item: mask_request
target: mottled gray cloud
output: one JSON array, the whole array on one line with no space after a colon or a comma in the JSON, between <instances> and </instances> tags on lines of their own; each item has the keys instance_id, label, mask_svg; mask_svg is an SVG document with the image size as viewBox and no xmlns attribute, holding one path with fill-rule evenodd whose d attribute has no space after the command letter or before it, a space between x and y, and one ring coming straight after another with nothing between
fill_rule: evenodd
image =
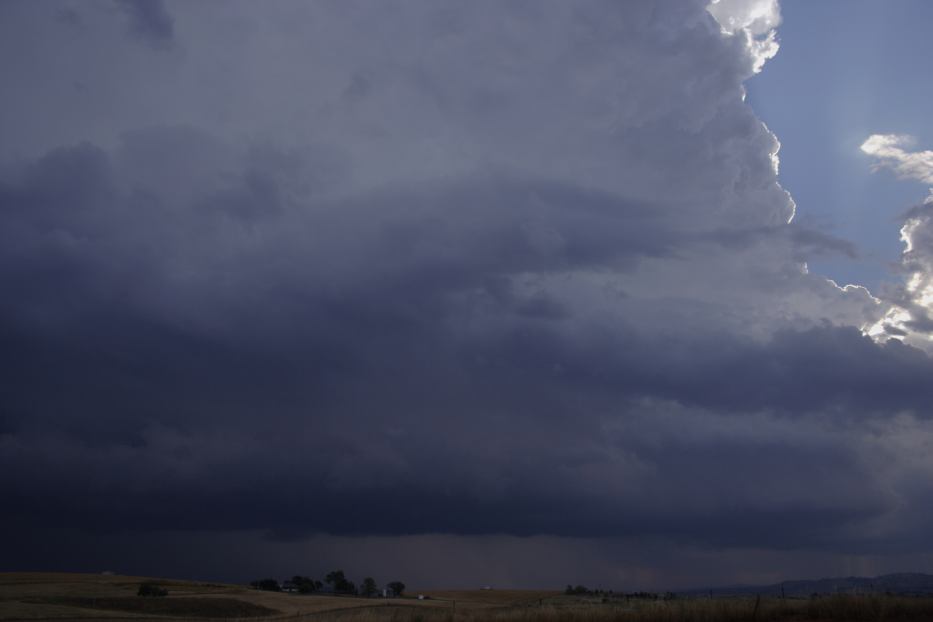
<instances>
[{"instance_id":1,"label":"mottled gray cloud","mask_svg":"<svg viewBox=\"0 0 933 622\"><path fill-rule=\"evenodd\" d=\"M171 44L174 36L174 21L162 0L116 0L117 5L125 12L132 32L155 47Z\"/></svg>"}]
</instances>

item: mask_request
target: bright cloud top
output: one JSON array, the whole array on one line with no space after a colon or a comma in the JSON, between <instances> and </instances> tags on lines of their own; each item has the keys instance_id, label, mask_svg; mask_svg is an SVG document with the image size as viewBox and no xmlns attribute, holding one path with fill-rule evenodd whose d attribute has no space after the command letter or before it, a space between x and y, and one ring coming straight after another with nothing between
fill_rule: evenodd
<instances>
[{"instance_id":1,"label":"bright cloud top","mask_svg":"<svg viewBox=\"0 0 933 622\"><path fill-rule=\"evenodd\" d=\"M905 247L902 259L902 269L907 276L902 286L892 288L888 296L890 306L883 319L868 331L875 337L900 339L930 350L933 339L933 188L931 193L922 204L910 210L900 231ZM876 134L869 137L861 146L862 151L876 159L875 170L890 170L900 178L933 184L933 151L912 149L917 140L910 135Z\"/></svg>"},{"instance_id":2,"label":"bright cloud top","mask_svg":"<svg viewBox=\"0 0 933 622\"><path fill-rule=\"evenodd\" d=\"M780 7L778 0L713 0L708 8L726 33L745 37L748 50L753 61L753 70L756 74L762 69L766 61L772 58L777 54L779 47L776 36L776 30L781 21Z\"/></svg>"}]
</instances>

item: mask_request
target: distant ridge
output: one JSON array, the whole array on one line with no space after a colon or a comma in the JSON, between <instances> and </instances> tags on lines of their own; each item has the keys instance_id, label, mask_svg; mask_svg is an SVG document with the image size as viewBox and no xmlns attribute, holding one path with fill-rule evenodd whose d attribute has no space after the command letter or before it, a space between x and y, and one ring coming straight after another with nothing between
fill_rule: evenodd
<instances>
[{"instance_id":1,"label":"distant ridge","mask_svg":"<svg viewBox=\"0 0 933 622\"><path fill-rule=\"evenodd\" d=\"M856 593L883 593L888 592L901 595L926 595L933 594L933 575L921 573L896 573L872 577L848 577L826 578L815 580L792 580L769 585L746 585L688 590L678 593L693 596L711 594L715 597L758 594L779 597L782 593L789 597L809 596L813 594Z\"/></svg>"}]
</instances>

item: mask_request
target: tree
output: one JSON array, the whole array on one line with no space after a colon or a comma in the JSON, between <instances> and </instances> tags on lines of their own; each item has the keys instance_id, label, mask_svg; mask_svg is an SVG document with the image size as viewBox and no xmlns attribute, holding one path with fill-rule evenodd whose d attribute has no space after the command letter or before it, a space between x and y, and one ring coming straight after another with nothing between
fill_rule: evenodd
<instances>
[{"instance_id":1,"label":"tree","mask_svg":"<svg viewBox=\"0 0 933 622\"><path fill-rule=\"evenodd\" d=\"M372 577L366 577L363 581L361 587L361 594L366 597L370 597L374 596L378 594L378 590L376 582Z\"/></svg>"},{"instance_id":2,"label":"tree","mask_svg":"<svg viewBox=\"0 0 933 622\"><path fill-rule=\"evenodd\" d=\"M354 584L347 580L343 570L335 570L325 575L325 582L331 585L336 593L356 593L356 588Z\"/></svg>"},{"instance_id":3,"label":"tree","mask_svg":"<svg viewBox=\"0 0 933 622\"><path fill-rule=\"evenodd\" d=\"M405 584L399 581L395 581L388 583L387 588L396 596L402 596L406 587Z\"/></svg>"},{"instance_id":4,"label":"tree","mask_svg":"<svg viewBox=\"0 0 933 622\"><path fill-rule=\"evenodd\" d=\"M269 578L264 579L253 581L250 585L255 589L266 591L273 591L277 592L282 590L277 580Z\"/></svg>"},{"instance_id":5,"label":"tree","mask_svg":"<svg viewBox=\"0 0 933 622\"><path fill-rule=\"evenodd\" d=\"M321 590L323 586L321 582L305 576L295 575L292 579L292 583L296 586L299 592L304 594L316 592Z\"/></svg>"},{"instance_id":6,"label":"tree","mask_svg":"<svg viewBox=\"0 0 933 622\"><path fill-rule=\"evenodd\" d=\"M137 595L143 597L162 597L167 596L168 592L165 588L153 583L141 583L138 589Z\"/></svg>"},{"instance_id":7,"label":"tree","mask_svg":"<svg viewBox=\"0 0 933 622\"><path fill-rule=\"evenodd\" d=\"M325 583L329 584L336 590L346 582L346 578L343 570L334 570L325 575Z\"/></svg>"}]
</instances>

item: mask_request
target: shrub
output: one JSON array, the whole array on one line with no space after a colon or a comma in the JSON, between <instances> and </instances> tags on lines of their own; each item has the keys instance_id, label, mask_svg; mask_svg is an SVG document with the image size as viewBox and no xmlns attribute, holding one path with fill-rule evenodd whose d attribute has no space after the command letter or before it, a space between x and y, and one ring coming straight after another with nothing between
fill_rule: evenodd
<instances>
[{"instance_id":1,"label":"shrub","mask_svg":"<svg viewBox=\"0 0 933 622\"><path fill-rule=\"evenodd\" d=\"M277 592L281 591L281 587L278 581L274 579L268 578L251 582L250 586L256 589L266 591L273 591Z\"/></svg>"},{"instance_id":2,"label":"shrub","mask_svg":"<svg viewBox=\"0 0 933 622\"><path fill-rule=\"evenodd\" d=\"M168 595L168 590L154 583L141 583L137 592L137 595L143 597L163 597Z\"/></svg>"}]
</instances>

